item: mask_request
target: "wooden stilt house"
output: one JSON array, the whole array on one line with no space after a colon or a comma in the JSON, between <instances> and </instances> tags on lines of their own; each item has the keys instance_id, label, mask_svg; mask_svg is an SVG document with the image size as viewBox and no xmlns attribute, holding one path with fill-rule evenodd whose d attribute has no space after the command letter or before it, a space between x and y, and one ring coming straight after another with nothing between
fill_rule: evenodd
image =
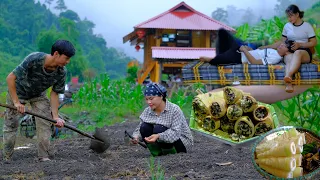
<instances>
[{"instance_id":1,"label":"wooden stilt house","mask_svg":"<svg viewBox=\"0 0 320 180\"><path fill-rule=\"evenodd\" d=\"M143 68L138 73L138 83L141 84L149 75L152 82L160 82L162 73L176 75L181 74L181 70L183 66L192 61L199 59L200 56L205 56L214 57L215 53L214 42L217 30L221 28L231 31L235 31L234 29L202 13L195 10L184 2L182 2L165 12L135 26L133 31L127 35L123 37L123 43L130 41L131 45L135 46L137 51L142 50L141 48L143 45L144 57Z\"/></svg>"}]
</instances>

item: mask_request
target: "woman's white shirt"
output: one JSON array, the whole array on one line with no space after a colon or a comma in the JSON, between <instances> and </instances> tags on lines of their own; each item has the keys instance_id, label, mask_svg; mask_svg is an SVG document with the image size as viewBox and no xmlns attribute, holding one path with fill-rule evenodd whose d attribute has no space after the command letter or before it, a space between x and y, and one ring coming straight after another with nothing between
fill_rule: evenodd
<instances>
[{"instance_id":1,"label":"woman's white shirt","mask_svg":"<svg viewBox=\"0 0 320 180\"><path fill-rule=\"evenodd\" d=\"M315 37L315 33L313 28L310 23L306 22L304 22L300 25L293 25L293 24L289 22L287 23L286 23L283 29L282 36L287 38L288 40L292 40L294 41L303 43L308 42L309 39Z\"/></svg>"}]
</instances>

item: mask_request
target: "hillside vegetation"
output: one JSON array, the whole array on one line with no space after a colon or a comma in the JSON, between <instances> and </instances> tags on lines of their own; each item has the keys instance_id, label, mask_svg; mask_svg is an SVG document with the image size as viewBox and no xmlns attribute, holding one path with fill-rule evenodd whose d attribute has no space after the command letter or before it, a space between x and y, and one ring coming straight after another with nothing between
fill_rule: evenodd
<instances>
[{"instance_id":1,"label":"hillside vegetation","mask_svg":"<svg viewBox=\"0 0 320 180\"><path fill-rule=\"evenodd\" d=\"M68 66L68 77L77 76L82 80L94 77L99 74L107 72L111 79L123 78L126 73L126 65L132 59L116 49L111 47L107 47L107 43L101 35L94 34L93 31L95 24L87 19L80 19L76 12L67 9L63 0L56 0L57 5L55 8L60 12L58 16L52 13L48 8L50 4L46 4L36 3L32 0L0 0L0 82L0 86L4 84L6 75L17 65L22 61L25 56L34 51L41 51L49 53L51 46L55 40L63 38L71 41L76 47L77 53ZM49 0L48 2L52 3L53 0Z\"/></svg>"}]
</instances>

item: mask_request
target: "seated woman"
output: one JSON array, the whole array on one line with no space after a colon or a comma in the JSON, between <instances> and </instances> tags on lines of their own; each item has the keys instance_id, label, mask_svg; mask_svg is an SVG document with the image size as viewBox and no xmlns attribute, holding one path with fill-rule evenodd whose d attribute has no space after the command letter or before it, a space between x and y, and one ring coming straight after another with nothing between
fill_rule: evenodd
<instances>
[{"instance_id":1,"label":"seated woman","mask_svg":"<svg viewBox=\"0 0 320 180\"><path fill-rule=\"evenodd\" d=\"M155 156L185 152L186 154L188 147L193 146L193 137L190 129L182 111L179 106L170 102L166 99L167 93L166 89L161 84L151 83L146 86L144 93L146 102L149 106L144 110L140 116L140 123L133 133L133 138L132 143L137 144L140 138L145 142L149 150L153 156Z\"/></svg>"},{"instance_id":2,"label":"seated woman","mask_svg":"<svg viewBox=\"0 0 320 180\"><path fill-rule=\"evenodd\" d=\"M294 50L294 54L286 55L284 59L286 65L286 70L284 79L283 79L286 84L286 92L293 93L292 81L292 77L299 69L302 63L310 63L312 59L312 52L317 43L315 32L312 26L308 22L304 22L302 18L303 18L304 12L299 10L299 8L295 5L290 5L286 10L287 17L289 22L285 24L283 29L282 36L283 36L282 41L276 42L275 44L266 46L259 47L259 49L268 48L272 48L276 47L281 43L287 40L293 41L292 49Z\"/></svg>"},{"instance_id":3,"label":"seated woman","mask_svg":"<svg viewBox=\"0 0 320 180\"><path fill-rule=\"evenodd\" d=\"M291 46L283 43L278 46L276 50L271 48L263 50L258 49L254 50L246 46L239 46L235 38L224 29L220 29L218 32L218 38L216 46L216 51L217 55L213 58L207 57L200 57L200 61L208 62L213 65L239 64L261 64L265 65L272 64L276 64L280 62L285 55L290 54L288 47Z\"/></svg>"}]
</instances>

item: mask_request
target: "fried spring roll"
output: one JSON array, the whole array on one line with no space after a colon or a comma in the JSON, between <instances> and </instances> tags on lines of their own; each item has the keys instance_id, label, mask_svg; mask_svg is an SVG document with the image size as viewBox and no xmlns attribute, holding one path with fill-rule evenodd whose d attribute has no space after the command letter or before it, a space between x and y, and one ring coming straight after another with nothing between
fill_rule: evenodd
<instances>
[{"instance_id":1,"label":"fried spring roll","mask_svg":"<svg viewBox=\"0 0 320 180\"><path fill-rule=\"evenodd\" d=\"M235 125L234 129L235 127L235 132L236 134L245 136L246 138L250 138L254 135L255 131L254 129L254 125L251 120L248 116L244 116L240 118L236 121Z\"/></svg>"},{"instance_id":2,"label":"fried spring roll","mask_svg":"<svg viewBox=\"0 0 320 180\"><path fill-rule=\"evenodd\" d=\"M254 109L253 112L254 119L257 121L263 121L267 119L268 117L269 115L270 117L270 112L268 108L267 107L263 105L260 105Z\"/></svg>"},{"instance_id":3,"label":"fried spring roll","mask_svg":"<svg viewBox=\"0 0 320 180\"><path fill-rule=\"evenodd\" d=\"M240 118L241 116L242 118L243 112L243 111L239 105L233 104L235 105L230 105L227 109L227 116L229 119L230 120L236 120Z\"/></svg>"},{"instance_id":4,"label":"fried spring roll","mask_svg":"<svg viewBox=\"0 0 320 180\"><path fill-rule=\"evenodd\" d=\"M215 98L214 98L212 103L210 107L210 112L212 116L212 117L217 119L222 117L226 114L227 108L227 106L225 100L223 98L219 98L217 97Z\"/></svg>"},{"instance_id":5,"label":"fried spring roll","mask_svg":"<svg viewBox=\"0 0 320 180\"><path fill-rule=\"evenodd\" d=\"M223 90L224 99L225 99L227 104L230 105L230 104L234 104L242 98L243 94L244 93L240 90L236 88L227 86L228 87L224 87Z\"/></svg>"},{"instance_id":6,"label":"fried spring roll","mask_svg":"<svg viewBox=\"0 0 320 180\"><path fill-rule=\"evenodd\" d=\"M203 128L203 129L208 130L206 131L212 132L219 128L220 128L220 121L216 119L215 120L212 116L208 116L204 119Z\"/></svg>"},{"instance_id":7,"label":"fried spring roll","mask_svg":"<svg viewBox=\"0 0 320 180\"><path fill-rule=\"evenodd\" d=\"M203 94L199 94L193 99L192 104L195 116L199 121L203 121L203 120L206 116L210 115L210 107L213 101L213 95L210 93L207 93Z\"/></svg>"},{"instance_id":8,"label":"fried spring roll","mask_svg":"<svg viewBox=\"0 0 320 180\"><path fill-rule=\"evenodd\" d=\"M246 113L248 112L252 112L256 107L257 109L258 104L256 100L256 99L249 95L245 95L241 98L240 103L240 107L244 110L242 111Z\"/></svg>"},{"instance_id":9,"label":"fried spring roll","mask_svg":"<svg viewBox=\"0 0 320 180\"><path fill-rule=\"evenodd\" d=\"M220 119L220 126L222 130L222 131L227 132L229 134L230 134L234 133L234 129L235 121L230 121L227 117L226 115L221 118Z\"/></svg>"},{"instance_id":10,"label":"fried spring roll","mask_svg":"<svg viewBox=\"0 0 320 180\"><path fill-rule=\"evenodd\" d=\"M273 129L274 127L273 122L271 118L272 117L266 117L268 118L264 121L260 122L255 125L255 135L260 135L265 133Z\"/></svg>"}]
</instances>

